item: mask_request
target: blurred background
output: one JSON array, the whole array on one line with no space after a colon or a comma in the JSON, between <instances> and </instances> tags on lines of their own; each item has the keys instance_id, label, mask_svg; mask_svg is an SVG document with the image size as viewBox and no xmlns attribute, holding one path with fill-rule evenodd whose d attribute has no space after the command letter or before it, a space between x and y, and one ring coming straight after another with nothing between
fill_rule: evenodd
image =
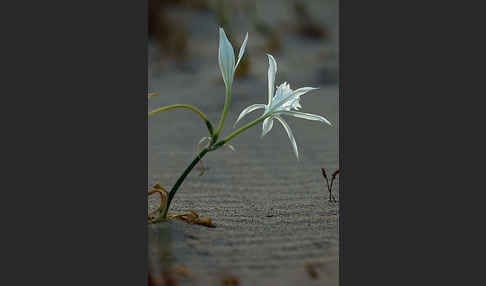
<instances>
[{"instance_id":1,"label":"blurred background","mask_svg":"<svg viewBox=\"0 0 486 286\"><path fill-rule=\"evenodd\" d=\"M225 89L218 63L218 27L223 27L237 54L247 31L249 36L245 55L237 70L227 119L221 134L225 136L234 130L233 125L239 113L248 105L267 102L267 81L268 61L266 53L272 54L277 62L276 86L287 81L292 89L308 86L321 88L301 97L302 111L322 115L333 123L332 127L315 122L294 118L286 118L296 138L301 159L297 162L284 129L277 123L264 138L260 139L261 125L251 128L231 141L237 151L224 150L212 152L204 158L204 175L199 167L192 172L176 195L170 213L183 213L193 209L203 217L211 217L217 227L212 229L175 222L156 226L150 236L149 253L152 273L170 275L169 269L184 267L191 270L191 277L176 277L182 285L306 285L338 285L338 204L328 202L328 193L321 174L321 167L331 173L339 168L338 138L339 80L339 53L338 0L149 0L149 66L148 91L161 94L150 99L148 104L149 110L167 105L181 103L193 105L205 113L216 127L224 105ZM197 142L208 132L198 116L189 111L173 110L150 118L148 128L149 186L159 181L168 191L195 155ZM227 275L234 275L240 284L221 284ZM254 111L239 124L244 124L260 116L262 112ZM148 209L155 209L159 200L151 196ZM334 194L338 200L339 179L334 187Z\"/></svg>"},{"instance_id":2,"label":"blurred background","mask_svg":"<svg viewBox=\"0 0 486 286\"><path fill-rule=\"evenodd\" d=\"M282 63L279 69L279 81L287 81L293 69L304 70L308 82L320 86L338 83L338 0L267 0L263 1L249 0L149 0L150 70L151 79L148 90L153 90L159 87L154 80L170 79L175 73L191 78L208 79L208 84L222 84L217 64L218 26L223 26L237 53L246 32L250 35L247 50L247 55L238 70L237 76L241 79L255 77L265 80L266 68L267 63L265 53L270 53L276 57L278 64ZM192 85L188 83L183 86Z\"/></svg>"}]
</instances>

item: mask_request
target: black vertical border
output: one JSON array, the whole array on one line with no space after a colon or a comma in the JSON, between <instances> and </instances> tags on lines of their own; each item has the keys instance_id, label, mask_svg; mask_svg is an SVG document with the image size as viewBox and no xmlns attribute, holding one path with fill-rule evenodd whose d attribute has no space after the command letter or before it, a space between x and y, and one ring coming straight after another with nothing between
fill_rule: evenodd
<instances>
[{"instance_id":1,"label":"black vertical border","mask_svg":"<svg viewBox=\"0 0 486 286\"><path fill-rule=\"evenodd\" d=\"M12 180L15 185L4 193L15 197L4 204L15 208L6 215L14 228L4 229L5 237L9 236L15 238L6 244L2 255L9 264L1 280L9 280L1 285L147 285L147 161L147 81L148 1L46 1L9 3L9 7L1 10L11 18L2 18L8 31L1 40L10 51L3 53L2 69L5 75L2 88L11 87L10 91L2 92L4 112L13 112L7 123L13 132L9 135L5 129L2 135L3 141L14 138L14 145L3 148L14 158L5 170L2 183Z\"/></svg>"},{"instance_id":2,"label":"black vertical border","mask_svg":"<svg viewBox=\"0 0 486 286\"><path fill-rule=\"evenodd\" d=\"M481 19L454 2L441 4L421 1L390 2L382 1L339 1L339 57L340 61L339 94L340 209L339 218L340 253L340 285L441 285L440 280L452 281L455 277L460 285L470 275L459 275L457 264L469 265L464 257L454 258L455 253L468 253L462 248L470 242L461 244L456 240L456 236L465 236L463 231L466 218L460 223L454 220L458 211L457 191L452 190L454 176L460 177L461 167L469 170L469 165L454 162L450 154L470 149L455 143L466 139L455 134L471 123L458 114L462 98L473 81L469 74L462 83L461 74L470 68L454 66L452 61L476 63L479 57L466 59L477 44L470 44L459 36L451 40L451 30L458 31L455 35L474 35L473 30L484 26L471 23L472 19ZM469 20L451 20L450 15L461 15ZM461 180L457 185L463 191L464 184ZM461 112L471 112L467 107ZM456 123L462 128L454 128ZM455 232L456 227L462 230Z\"/></svg>"}]
</instances>

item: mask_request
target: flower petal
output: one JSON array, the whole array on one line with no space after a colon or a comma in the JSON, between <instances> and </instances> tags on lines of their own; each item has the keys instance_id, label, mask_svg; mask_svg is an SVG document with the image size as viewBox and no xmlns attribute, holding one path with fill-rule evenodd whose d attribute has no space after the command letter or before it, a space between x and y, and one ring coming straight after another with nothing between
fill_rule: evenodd
<instances>
[{"instance_id":1,"label":"flower petal","mask_svg":"<svg viewBox=\"0 0 486 286\"><path fill-rule=\"evenodd\" d=\"M235 67L235 71L237 67L244 54L247 43L248 37L248 33L247 33L241 47L240 48L240 49L237 62Z\"/></svg>"},{"instance_id":2,"label":"flower petal","mask_svg":"<svg viewBox=\"0 0 486 286\"><path fill-rule=\"evenodd\" d=\"M273 111L274 110L278 109L281 106L285 104L289 101L293 101L297 98L306 93L312 90L316 90L320 88L306 87L302 87L304 88L300 88L293 91L287 96L285 98L281 100L273 106L271 107Z\"/></svg>"},{"instance_id":3,"label":"flower petal","mask_svg":"<svg viewBox=\"0 0 486 286\"><path fill-rule=\"evenodd\" d=\"M298 161L299 159L299 157L298 148L293 134L292 131L287 123L284 119L279 116L275 116L274 118L276 118L282 124L288 135L291 142L292 147L295 155L296 155Z\"/></svg>"},{"instance_id":4,"label":"flower petal","mask_svg":"<svg viewBox=\"0 0 486 286\"><path fill-rule=\"evenodd\" d=\"M218 59L219 65L226 87L226 88L230 88L233 80L235 59L233 47L227 38L223 28L220 28L219 31L220 37L218 55Z\"/></svg>"},{"instance_id":5,"label":"flower petal","mask_svg":"<svg viewBox=\"0 0 486 286\"><path fill-rule=\"evenodd\" d=\"M296 111L283 111L278 113L281 114L292 115L292 116L305 119L310 120L318 121L329 124L331 127L332 125L332 123L325 118L321 116L313 114L300 112Z\"/></svg>"},{"instance_id":6,"label":"flower petal","mask_svg":"<svg viewBox=\"0 0 486 286\"><path fill-rule=\"evenodd\" d=\"M265 108L265 105L263 104L254 104L244 109L240 114L238 118L234 124L235 127L236 125L239 121L240 120L249 113L253 111L261 108Z\"/></svg>"},{"instance_id":7,"label":"flower petal","mask_svg":"<svg viewBox=\"0 0 486 286\"><path fill-rule=\"evenodd\" d=\"M271 105L273 96L274 94L275 78L277 70L277 65L275 60L273 56L269 54L267 54L269 60L268 79L268 105Z\"/></svg>"},{"instance_id":8,"label":"flower petal","mask_svg":"<svg viewBox=\"0 0 486 286\"><path fill-rule=\"evenodd\" d=\"M293 92L290 86L286 81L278 86L276 92L275 90L275 94L272 99L272 105L277 106L279 106L279 103L286 100L292 93Z\"/></svg>"},{"instance_id":9,"label":"flower petal","mask_svg":"<svg viewBox=\"0 0 486 286\"><path fill-rule=\"evenodd\" d=\"M312 90L316 90L320 88L308 87L303 87L298 89L297 89L292 92L292 96L300 96Z\"/></svg>"},{"instance_id":10,"label":"flower petal","mask_svg":"<svg viewBox=\"0 0 486 286\"><path fill-rule=\"evenodd\" d=\"M267 117L263 122L263 127L261 137L265 136L272 128L273 126L273 118L271 117Z\"/></svg>"}]
</instances>

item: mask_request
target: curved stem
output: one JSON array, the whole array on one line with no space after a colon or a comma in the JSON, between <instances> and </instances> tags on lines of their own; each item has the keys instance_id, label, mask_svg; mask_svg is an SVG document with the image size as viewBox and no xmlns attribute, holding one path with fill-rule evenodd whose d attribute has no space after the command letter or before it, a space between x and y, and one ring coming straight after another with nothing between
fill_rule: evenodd
<instances>
[{"instance_id":1,"label":"curved stem","mask_svg":"<svg viewBox=\"0 0 486 286\"><path fill-rule=\"evenodd\" d=\"M172 200L175 194L187 176L197 164L208 152L213 151L219 148L228 142L241 133L269 117L272 115L267 115L259 118L255 120L240 128L228 136L224 139L203 149L193 160L178 179L175 184L172 188L168 196L166 207L163 214L156 218L153 222L159 222L167 219L168 211ZM216 133L213 138L218 137Z\"/></svg>"},{"instance_id":2,"label":"curved stem","mask_svg":"<svg viewBox=\"0 0 486 286\"><path fill-rule=\"evenodd\" d=\"M255 120L240 128L219 142L214 145L215 148L218 148L222 146L228 142L241 133L250 128L269 117L271 115L265 115L267 116L263 116Z\"/></svg>"},{"instance_id":3,"label":"curved stem","mask_svg":"<svg viewBox=\"0 0 486 286\"><path fill-rule=\"evenodd\" d=\"M180 186L187 176L201 159L205 156L204 155L210 151L207 147L201 151L191 163L185 170L181 176L178 179L175 184L172 188L168 196L166 207L163 214L158 217L154 220L154 222L158 222L166 219L169 207L174 196Z\"/></svg>"},{"instance_id":4,"label":"curved stem","mask_svg":"<svg viewBox=\"0 0 486 286\"><path fill-rule=\"evenodd\" d=\"M184 104L174 104L176 105L171 105L156 109L150 112L149 112L148 116L150 117L158 113L177 108L184 108L189 109L197 113L205 122L211 137L213 137L214 132L213 131L213 126L204 113L203 113L198 109L190 105Z\"/></svg>"},{"instance_id":5,"label":"curved stem","mask_svg":"<svg viewBox=\"0 0 486 286\"><path fill-rule=\"evenodd\" d=\"M217 140L222 128L227 115L228 110L231 98L231 88L227 88L226 91L226 96L225 103L222 115L217 129L213 137L212 143L215 143Z\"/></svg>"}]
</instances>

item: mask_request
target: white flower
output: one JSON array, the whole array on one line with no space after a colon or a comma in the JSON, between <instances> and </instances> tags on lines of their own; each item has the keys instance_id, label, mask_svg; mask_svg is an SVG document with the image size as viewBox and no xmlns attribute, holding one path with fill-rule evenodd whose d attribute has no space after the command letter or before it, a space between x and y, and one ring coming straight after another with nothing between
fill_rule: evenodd
<instances>
[{"instance_id":1,"label":"white flower","mask_svg":"<svg viewBox=\"0 0 486 286\"><path fill-rule=\"evenodd\" d=\"M219 66L222 74L225 85L227 89L231 88L234 76L235 71L240 61L243 56L247 43L248 37L248 32L239 51L238 60L235 65L235 57L233 48L227 37L222 27L219 30L220 37L218 55Z\"/></svg>"},{"instance_id":2,"label":"white flower","mask_svg":"<svg viewBox=\"0 0 486 286\"><path fill-rule=\"evenodd\" d=\"M294 137L292 131L287 123L280 115L289 115L300 118L311 120L318 121L332 125L326 118L318 115L300 112L292 110L293 109L297 110L301 107L300 102L300 96L312 90L318 89L319 88L305 87L294 90L291 89L288 83L285 82L278 87L274 96L274 87L275 77L277 70L277 65L275 60L272 55L267 54L269 59L268 80L268 104L255 104L248 107L243 110L235 123L235 125L245 116L252 111L263 108L265 111L262 117L268 116L263 122L263 128L261 138L273 128L273 119L277 119L282 124L288 135L292 145L295 154L298 160L299 159L298 148Z\"/></svg>"}]
</instances>

